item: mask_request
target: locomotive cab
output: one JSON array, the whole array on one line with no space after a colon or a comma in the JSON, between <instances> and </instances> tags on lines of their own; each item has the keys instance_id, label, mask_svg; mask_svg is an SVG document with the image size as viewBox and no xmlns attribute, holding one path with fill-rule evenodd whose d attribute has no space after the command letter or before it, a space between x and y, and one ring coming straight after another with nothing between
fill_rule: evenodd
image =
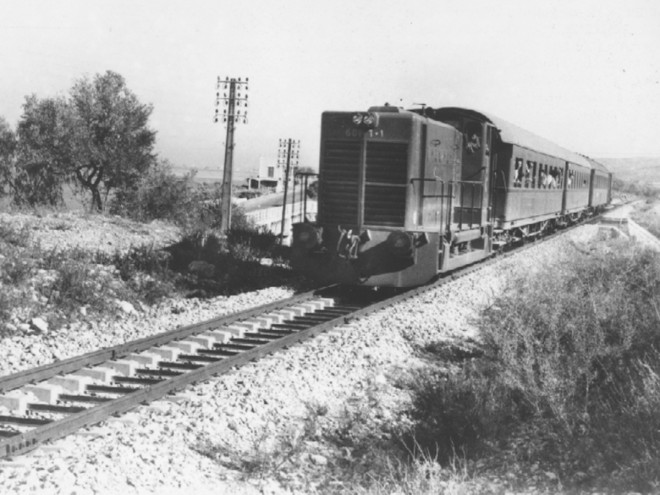
<instances>
[{"instance_id":1,"label":"locomotive cab","mask_svg":"<svg viewBox=\"0 0 660 495\"><path fill-rule=\"evenodd\" d=\"M467 134L453 126L416 113L389 106L371 108L366 112L324 112L322 122L319 179L318 212L316 223L294 224L291 263L295 269L322 281L380 286L413 286L428 282L436 273L454 268L452 260L484 257L489 251L485 229L487 218L487 173L483 166L487 138L483 124L473 122ZM473 150L473 154L467 155L465 150Z\"/></svg>"}]
</instances>

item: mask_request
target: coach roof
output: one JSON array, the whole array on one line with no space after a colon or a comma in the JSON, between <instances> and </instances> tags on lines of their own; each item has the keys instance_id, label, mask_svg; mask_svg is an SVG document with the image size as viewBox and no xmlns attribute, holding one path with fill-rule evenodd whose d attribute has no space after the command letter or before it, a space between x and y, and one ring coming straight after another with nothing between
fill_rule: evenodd
<instances>
[{"instance_id":1,"label":"coach roof","mask_svg":"<svg viewBox=\"0 0 660 495\"><path fill-rule=\"evenodd\" d=\"M546 139L532 133L505 120L488 113L484 113L469 109L456 107L444 107L436 109L426 109L425 114L432 118L436 118L440 120L445 120L446 114L454 115L460 114L483 121L487 121L493 124L499 132L501 140L505 143L513 144L525 148L536 151L568 161L591 169L593 167L592 163L583 156L577 153L568 150Z\"/></svg>"}]
</instances>

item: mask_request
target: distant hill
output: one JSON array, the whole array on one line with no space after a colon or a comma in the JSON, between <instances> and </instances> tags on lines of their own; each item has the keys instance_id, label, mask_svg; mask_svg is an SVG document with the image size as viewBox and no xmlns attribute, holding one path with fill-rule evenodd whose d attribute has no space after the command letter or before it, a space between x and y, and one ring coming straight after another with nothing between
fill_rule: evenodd
<instances>
[{"instance_id":1,"label":"distant hill","mask_svg":"<svg viewBox=\"0 0 660 495\"><path fill-rule=\"evenodd\" d=\"M660 187L660 157L644 157L642 158L597 158L596 160L605 165L614 175L622 180L654 184Z\"/></svg>"}]
</instances>

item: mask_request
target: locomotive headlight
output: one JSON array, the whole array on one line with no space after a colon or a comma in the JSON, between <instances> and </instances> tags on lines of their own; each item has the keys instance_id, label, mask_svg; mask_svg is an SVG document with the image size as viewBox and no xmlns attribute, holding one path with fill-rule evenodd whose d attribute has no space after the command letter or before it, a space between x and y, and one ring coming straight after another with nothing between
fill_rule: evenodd
<instances>
[{"instance_id":1,"label":"locomotive headlight","mask_svg":"<svg viewBox=\"0 0 660 495\"><path fill-rule=\"evenodd\" d=\"M373 128L377 126L378 122L378 116L373 113L357 113L352 116L352 121L354 125L359 126L365 128Z\"/></svg>"},{"instance_id":2,"label":"locomotive headlight","mask_svg":"<svg viewBox=\"0 0 660 495\"><path fill-rule=\"evenodd\" d=\"M391 232L387 238L386 243L391 253L397 256L410 256L412 253L412 239L407 233L403 232Z\"/></svg>"},{"instance_id":3,"label":"locomotive headlight","mask_svg":"<svg viewBox=\"0 0 660 495\"><path fill-rule=\"evenodd\" d=\"M293 242L298 246L308 249L312 249L320 243L320 232L310 224L303 223L293 225Z\"/></svg>"},{"instance_id":4,"label":"locomotive headlight","mask_svg":"<svg viewBox=\"0 0 660 495\"><path fill-rule=\"evenodd\" d=\"M376 114L372 113L368 113L363 116L362 123L367 127L372 128L376 126L378 122L378 118Z\"/></svg>"}]
</instances>

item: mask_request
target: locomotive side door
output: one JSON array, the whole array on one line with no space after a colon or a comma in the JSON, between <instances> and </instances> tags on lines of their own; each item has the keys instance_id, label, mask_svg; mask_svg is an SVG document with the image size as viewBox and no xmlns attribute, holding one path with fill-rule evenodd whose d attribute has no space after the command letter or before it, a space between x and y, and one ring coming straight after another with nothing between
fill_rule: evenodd
<instances>
[{"instance_id":1,"label":"locomotive side door","mask_svg":"<svg viewBox=\"0 0 660 495\"><path fill-rule=\"evenodd\" d=\"M493 149L493 139L494 125L485 122L482 132L484 146L482 148L483 180L484 182L483 187L484 193L482 213L482 226L489 230L492 228L492 218L494 206L494 188L496 183L497 163L497 155Z\"/></svg>"},{"instance_id":2,"label":"locomotive side door","mask_svg":"<svg viewBox=\"0 0 660 495\"><path fill-rule=\"evenodd\" d=\"M419 229L427 232L444 233L450 223L451 207L451 184L455 179L455 175L460 168L460 135L456 130L446 125L434 121L430 121L422 127L420 143L420 162L418 175L412 178L413 194L417 201L416 208L416 224Z\"/></svg>"}]
</instances>

